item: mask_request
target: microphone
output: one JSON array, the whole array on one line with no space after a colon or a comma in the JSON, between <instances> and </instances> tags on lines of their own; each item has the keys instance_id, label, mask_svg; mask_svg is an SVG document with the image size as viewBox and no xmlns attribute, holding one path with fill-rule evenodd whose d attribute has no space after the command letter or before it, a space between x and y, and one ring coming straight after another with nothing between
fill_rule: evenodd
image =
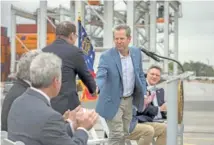
<instances>
[{"instance_id":1,"label":"microphone","mask_svg":"<svg viewBox=\"0 0 214 145\"><path fill-rule=\"evenodd\" d=\"M145 53L146 55L150 57L156 61L160 62L161 60L157 57L151 52L143 48L141 48L141 51Z\"/></svg>"},{"instance_id":2,"label":"microphone","mask_svg":"<svg viewBox=\"0 0 214 145\"><path fill-rule=\"evenodd\" d=\"M153 52L151 52L143 48L140 48L142 52L143 52L148 56L155 60L156 61L160 62L161 60L158 58L166 59L174 62L178 64L180 67L182 71L182 72L186 72L185 71L181 63L178 61L174 59L167 57L161 56Z\"/></svg>"}]
</instances>

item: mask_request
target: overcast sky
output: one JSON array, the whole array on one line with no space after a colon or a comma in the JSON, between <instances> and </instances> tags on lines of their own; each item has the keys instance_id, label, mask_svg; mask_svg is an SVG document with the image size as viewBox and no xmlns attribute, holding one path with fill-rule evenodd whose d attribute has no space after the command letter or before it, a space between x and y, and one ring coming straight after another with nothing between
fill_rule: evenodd
<instances>
[{"instance_id":1,"label":"overcast sky","mask_svg":"<svg viewBox=\"0 0 214 145\"><path fill-rule=\"evenodd\" d=\"M196 61L200 61L214 65L214 1L182 1L182 9L183 17L179 19L179 60L182 62L192 60ZM20 2L16 1L12 1L2 2L1 9L1 25L5 26L9 26L10 22L9 7L10 2L16 6L31 12L34 12L39 6L39 1L27 1L21 0ZM48 7L58 7L60 4L65 7L69 7L69 0L48 0ZM17 18L17 23L22 23L27 21L22 18Z\"/></svg>"}]
</instances>

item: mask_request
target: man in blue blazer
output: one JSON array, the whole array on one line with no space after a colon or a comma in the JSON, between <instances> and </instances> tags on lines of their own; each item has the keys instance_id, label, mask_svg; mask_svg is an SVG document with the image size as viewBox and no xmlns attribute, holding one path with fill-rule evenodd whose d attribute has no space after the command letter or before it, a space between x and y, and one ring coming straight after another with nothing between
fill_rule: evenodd
<instances>
[{"instance_id":1,"label":"man in blue blazer","mask_svg":"<svg viewBox=\"0 0 214 145\"><path fill-rule=\"evenodd\" d=\"M100 92L96 108L97 113L101 116L106 119L110 131L109 138L110 140L109 145L124 145L125 138L129 132L129 127L132 117L132 105L136 106L139 112L143 111L144 95L146 98L146 82L143 71L142 66L142 58L140 49L133 47L128 47L131 40L131 36L130 35L131 31L129 26L125 25L120 25L115 28L114 32L114 36L115 48L110 49L106 51L101 55L100 59L96 78L96 82Z\"/></svg>"}]
</instances>

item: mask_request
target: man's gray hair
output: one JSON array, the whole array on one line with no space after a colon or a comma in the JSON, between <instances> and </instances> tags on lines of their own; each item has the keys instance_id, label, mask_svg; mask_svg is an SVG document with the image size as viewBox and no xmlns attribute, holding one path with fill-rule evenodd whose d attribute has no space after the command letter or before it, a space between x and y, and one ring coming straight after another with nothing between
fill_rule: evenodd
<instances>
[{"instance_id":1,"label":"man's gray hair","mask_svg":"<svg viewBox=\"0 0 214 145\"><path fill-rule=\"evenodd\" d=\"M20 79L30 81L30 65L33 59L40 53L41 53L41 50L32 50L30 51L29 51L23 54L17 64L16 69L16 77Z\"/></svg>"},{"instance_id":2,"label":"man's gray hair","mask_svg":"<svg viewBox=\"0 0 214 145\"><path fill-rule=\"evenodd\" d=\"M62 61L59 57L52 53L44 52L35 57L31 64L30 69L30 80L33 87L38 88L46 88L50 86L54 78L56 78L60 80L61 82L61 71Z\"/></svg>"},{"instance_id":3,"label":"man's gray hair","mask_svg":"<svg viewBox=\"0 0 214 145\"><path fill-rule=\"evenodd\" d=\"M72 33L76 34L76 28L75 24L71 23L73 22L67 21L62 21L64 22L60 22L56 27L56 35L58 36L62 36L67 37Z\"/></svg>"},{"instance_id":4,"label":"man's gray hair","mask_svg":"<svg viewBox=\"0 0 214 145\"><path fill-rule=\"evenodd\" d=\"M114 28L113 32L113 36L115 31L124 30L126 31L126 36L129 37L131 36L131 29L128 25L124 24L120 24L122 25L118 25Z\"/></svg>"}]
</instances>

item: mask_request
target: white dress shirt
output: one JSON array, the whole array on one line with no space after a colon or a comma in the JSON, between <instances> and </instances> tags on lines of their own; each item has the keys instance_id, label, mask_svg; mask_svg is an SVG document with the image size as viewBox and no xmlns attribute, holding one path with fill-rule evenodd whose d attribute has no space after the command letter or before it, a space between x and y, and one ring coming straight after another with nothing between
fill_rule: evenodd
<instances>
[{"instance_id":1,"label":"white dress shirt","mask_svg":"<svg viewBox=\"0 0 214 145\"><path fill-rule=\"evenodd\" d=\"M130 57L130 53L128 56L124 56L120 53L119 53L121 61L122 68L122 72L123 86L123 97L127 97L132 95L133 93L135 81L135 76L134 69L131 56Z\"/></svg>"},{"instance_id":2,"label":"white dress shirt","mask_svg":"<svg viewBox=\"0 0 214 145\"><path fill-rule=\"evenodd\" d=\"M24 80L24 82L25 82L30 86L31 86L31 82L27 80Z\"/></svg>"},{"instance_id":3,"label":"white dress shirt","mask_svg":"<svg viewBox=\"0 0 214 145\"><path fill-rule=\"evenodd\" d=\"M148 83L148 80L147 82L148 86L147 87L147 91L148 89L151 93L155 93L155 96L153 100L152 101L154 106L158 107L158 113L155 117L154 119L161 119L162 117L159 105L158 106L158 102L156 92L156 86L153 86Z\"/></svg>"}]
</instances>

